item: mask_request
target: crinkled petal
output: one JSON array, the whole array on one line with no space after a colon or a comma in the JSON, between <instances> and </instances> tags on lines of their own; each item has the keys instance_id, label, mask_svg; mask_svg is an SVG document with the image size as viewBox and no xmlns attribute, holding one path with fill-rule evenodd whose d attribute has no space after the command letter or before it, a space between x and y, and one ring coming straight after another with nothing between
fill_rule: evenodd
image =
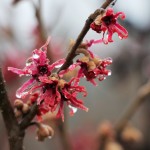
<instances>
[{"instance_id":1,"label":"crinkled petal","mask_svg":"<svg viewBox=\"0 0 150 150\"><path fill-rule=\"evenodd\" d=\"M97 83L93 80L95 79L90 79L92 80L88 80L95 86L97 86Z\"/></svg>"},{"instance_id":2,"label":"crinkled petal","mask_svg":"<svg viewBox=\"0 0 150 150\"><path fill-rule=\"evenodd\" d=\"M47 76L41 76L38 78L40 82L45 83L53 83L52 79L51 81Z\"/></svg>"},{"instance_id":3,"label":"crinkled petal","mask_svg":"<svg viewBox=\"0 0 150 150\"><path fill-rule=\"evenodd\" d=\"M58 108L58 112L56 116L58 118L60 118L61 116L63 123L64 121L64 115L63 111L64 105L62 101L60 104L59 110Z\"/></svg>"},{"instance_id":4,"label":"crinkled petal","mask_svg":"<svg viewBox=\"0 0 150 150\"><path fill-rule=\"evenodd\" d=\"M108 8L106 12L106 16L114 15L113 14L114 12L112 8Z\"/></svg>"},{"instance_id":5,"label":"crinkled petal","mask_svg":"<svg viewBox=\"0 0 150 150\"><path fill-rule=\"evenodd\" d=\"M24 70L15 68L13 67L8 67L8 71L12 71L12 72L17 74L20 75L26 75L26 72Z\"/></svg>"},{"instance_id":6,"label":"crinkled petal","mask_svg":"<svg viewBox=\"0 0 150 150\"><path fill-rule=\"evenodd\" d=\"M128 36L128 32L124 27L117 23L115 25L119 30L116 31L120 37L120 34L123 38L127 38Z\"/></svg>"},{"instance_id":7,"label":"crinkled petal","mask_svg":"<svg viewBox=\"0 0 150 150\"><path fill-rule=\"evenodd\" d=\"M78 65L79 67L79 63L75 63L75 64L70 65L68 68L59 72L59 76L62 77L63 77L64 74L69 73L67 72L74 70Z\"/></svg>"},{"instance_id":8,"label":"crinkled petal","mask_svg":"<svg viewBox=\"0 0 150 150\"><path fill-rule=\"evenodd\" d=\"M47 51L47 48L50 42L51 38L50 36L49 36L46 42L46 43L39 49L43 51Z\"/></svg>"},{"instance_id":9,"label":"crinkled petal","mask_svg":"<svg viewBox=\"0 0 150 150\"><path fill-rule=\"evenodd\" d=\"M29 94L29 87L32 85L35 80L33 78L29 80L24 83L16 92L16 96L19 98L23 98L27 95Z\"/></svg>"},{"instance_id":10,"label":"crinkled petal","mask_svg":"<svg viewBox=\"0 0 150 150\"><path fill-rule=\"evenodd\" d=\"M64 64L65 60L66 59L61 59L57 61L52 64L53 65L48 66L49 71L53 70L54 68L58 68L62 66Z\"/></svg>"},{"instance_id":11,"label":"crinkled petal","mask_svg":"<svg viewBox=\"0 0 150 150\"><path fill-rule=\"evenodd\" d=\"M112 38L113 32L111 29L108 29L108 39L107 37L108 41L109 42L113 42Z\"/></svg>"},{"instance_id":12,"label":"crinkled petal","mask_svg":"<svg viewBox=\"0 0 150 150\"><path fill-rule=\"evenodd\" d=\"M125 15L123 12L118 12L113 16L116 18L120 17L121 19L125 19L126 16Z\"/></svg>"}]
</instances>

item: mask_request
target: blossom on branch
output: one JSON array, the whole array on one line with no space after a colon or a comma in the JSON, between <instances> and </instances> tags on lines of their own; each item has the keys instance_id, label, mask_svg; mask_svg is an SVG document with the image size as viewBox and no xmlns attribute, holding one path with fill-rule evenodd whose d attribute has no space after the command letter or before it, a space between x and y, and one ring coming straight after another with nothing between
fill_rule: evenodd
<instances>
[{"instance_id":1,"label":"blossom on branch","mask_svg":"<svg viewBox=\"0 0 150 150\"><path fill-rule=\"evenodd\" d=\"M83 110L88 111L88 107L87 109L83 104L83 101L78 99L77 98L78 93L83 93L85 97L87 95L86 91L84 87L78 85L79 79L75 78L73 78L68 82L62 79L60 79L57 77L48 77L44 76L39 78L39 79L42 84L41 88L40 86L41 91L39 94L39 98L37 99L37 103L39 106L39 110L38 115L40 116L50 111L51 112L53 112L57 110L57 117L60 118L61 116L63 121L64 119L64 113L63 111L64 107L64 103L66 103L70 109L70 115L72 115L76 112L77 108L79 108Z\"/></svg>"},{"instance_id":2,"label":"blossom on branch","mask_svg":"<svg viewBox=\"0 0 150 150\"><path fill-rule=\"evenodd\" d=\"M114 12L112 8L108 8L104 14L103 15L99 15L91 25L90 24L91 29L92 29L98 33L104 32L103 33L103 37L102 39L103 43L108 44L108 42L113 42L112 37L114 33L117 33L120 39L126 39L128 37L128 33L126 29L117 22L118 17L120 17L122 20L125 19L125 14L123 12L119 12L115 13ZM106 38L104 38L106 31L107 33L107 34Z\"/></svg>"},{"instance_id":3,"label":"blossom on branch","mask_svg":"<svg viewBox=\"0 0 150 150\"><path fill-rule=\"evenodd\" d=\"M13 72L19 75L19 76L23 76L23 75L27 76L31 76L31 79L30 79L23 84L17 91L16 94L18 98L22 98L30 93L28 93L28 92L31 87L35 84L39 84L39 77L42 76L47 76L51 75L52 72L55 67L58 67L64 63L66 61L63 59L61 59L52 64L50 64L50 62L47 57L47 48L50 41L50 38L48 38L47 42L39 49L35 49L33 52L31 57L27 59L26 66L22 69L15 68L11 67L8 67L8 70Z\"/></svg>"},{"instance_id":4,"label":"blossom on branch","mask_svg":"<svg viewBox=\"0 0 150 150\"><path fill-rule=\"evenodd\" d=\"M85 77L86 77L87 81L89 81L94 85L96 85L96 81L95 83L94 79L98 78L99 82L100 81L104 80L107 76L111 75L111 71L105 68L112 63L112 59L111 58L107 58L100 60L102 59L96 58L90 58L85 56L83 57L82 58L77 60L77 62L80 66L80 68L78 72L78 76L77 76L78 78Z\"/></svg>"}]
</instances>

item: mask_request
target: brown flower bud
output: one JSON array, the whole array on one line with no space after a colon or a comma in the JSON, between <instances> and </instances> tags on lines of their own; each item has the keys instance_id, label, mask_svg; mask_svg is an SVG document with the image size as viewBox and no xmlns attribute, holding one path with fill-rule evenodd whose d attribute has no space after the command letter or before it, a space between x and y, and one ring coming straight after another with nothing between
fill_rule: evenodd
<instances>
[{"instance_id":1,"label":"brown flower bud","mask_svg":"<svg viewBox=\"0 0 150 150\"><path fill-rule=\"evenodd\" d=\"M99 65L100 61L100 59L95 57L96 58L93 58L94 63L97 65Z\"/></svg>"},{"instance_id":2,"label":"brown flower bud","mask_svg":"<svg viewBox=\"0 0 150 150\"><path fill-rule=\"evenodd\" d=\"M95 69L96 67L95 63L93 61L89 61L88 64L88 70L90 71Z\"/></svg>"},{"instance_id":3,"label":"brown flower bud","mask_svg":"<svg viewBox=\"0 0 150 150\"><path fill-rule=\"evenodd\" d=\"M61 79L60 79L58 83L59 87L63 88L66 82L65 80Z\"/></svg>"},{"instance_id":4,"label":"brown flower bud","mask_svg":"<svg viewBox=\"0 0 150 150\"><path fill-rule=\"evenodd\" d=\"M101 124L100 125L98 129L98 132L101 137L103 137L112 138L114 135L114 131L112 126L110 122L106 121Z\"/></svg>"},{"instance_id":5,"label":"brown flower bud","mask_svg":"<svg viewBox=\"0 0 150 150\"><path fill-rule=\"evenodd\" d=\"M105 149L106 150L123 150L123 147L118 143L114 141L110 141L106 144Z\"/></svg>"},{"instance_id":6,"label":"brown flower bud","mask_svg":"<svg viewBox=\"0 0 150 150\"><path fill-rule=\"evenodd\" d=\"M30 108L29 105L25 104L23 104L22 112L25 114L29 112Z\"/></svg>"},{"instance_id":7,"label":"brown flower bud","mask_svg":"<svg viewBox=\"0 0 150 150\"><path fill-rule=\"evenodd\" d=\"M22 111L18 110L16 107L14 110L15 117L18 118L22 116Z\"/></svg>"},{"instance_id":8,"label":"brown flower bud","mask_svg":"<svg viewBox=\"0 0 150 150\"><path fill-rule=\"evenodd\" d=\"M52 138L53 134L54 136L54 131L50 126L42 124L39 124L39 126L37 132L37 140L42 141L44 141L45 138Z\"/></svg>"},{"instance_id":9,"label":"brown flower bud","mask_svg":"<svg viewBox=\"0 0 150 150\"><path fill-rule=\"evenodd\" d=\"M23 105L23 104L22 100L16 99L14 103L14 107L16 107L18 109L22 109Z\"/></svg>"},{"instance_id":10,"label":"brown flower bud","mask_svg":"<svg viewBox=\"0 0 150 150\"><path fill-rule=\"evenodd\" d=\"M80 58L79 60L83 62L89 62L89 57L83 56L85 57Z\"/></svg>"},{"instance_id":11,"label":"brown flower bud","mask_svg":"<svg viewBox=\"0 0 150 150\"><path fill-rule=\"evenodd\" d=\"M127 126L122 132L121 136L124 141L129 142L137 142L141 141L142 137L142 133L137 129L136 128L131 126Z\"/></svg>"}]
</instances>

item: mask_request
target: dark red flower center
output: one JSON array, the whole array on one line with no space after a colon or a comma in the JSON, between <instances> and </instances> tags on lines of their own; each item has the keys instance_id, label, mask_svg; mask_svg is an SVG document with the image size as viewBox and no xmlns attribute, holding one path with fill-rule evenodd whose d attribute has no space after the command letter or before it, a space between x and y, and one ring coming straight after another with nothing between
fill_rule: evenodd
<instances>
[{"instance_id":1,"label":"dark red flower center","mask_svg":"<svg viewBox=\"0 0 150 150\"><path fill-rule=\"evenodd\" d=\"M111 16L104 16L102 19L102 21L106 24L104 25L109 26L111 24L116 22L115 17L114 19L113 15L109 15Z\"/></svg>"},{"instance_id":2,"label":"dark red flower center","mask_svg":"<svg viewBox=\"0 0 150 150\"><path fill-rule=\"evenodd\" d=\"M96 76L94 72L92 71L90 71L85 74L85 75L88 81L89 80L96 78Z\"/></svg>"},{"instance_id":3,"label":"dark red flower center","mask_svg":"<svg viewBox=\"0 0 150 150\"><path fill-rule=\"evenodd\" d=\"M53 93L57 92L56 91L56 87L58 83L58 81L53 81L55 82L48 84L50 83L46 83L43 87L43 92L44 94L46 90L52 90Z\"/></svg>"},{"instance_id":4,"label":"dark red flower center","mask_svg":"<svg viewBox=\"0 0 150 150\"><path fill-rule=\"evenodd\" d=\"M38 71L40 75L48 74L48 69L47 65L42 65L44 66L38 66Z\"/></svg>"}]
</instances>

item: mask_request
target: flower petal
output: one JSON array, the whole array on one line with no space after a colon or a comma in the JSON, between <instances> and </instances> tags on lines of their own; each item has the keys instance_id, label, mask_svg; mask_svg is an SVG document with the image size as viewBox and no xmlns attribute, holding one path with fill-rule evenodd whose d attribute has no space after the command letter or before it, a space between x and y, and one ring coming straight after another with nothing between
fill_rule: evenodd
<instances>
[{"instance_id":1,"label":"flower petal","mask_svg":"<svg viewBox=\"0 0 150 150\"><path fill-rule=\"evenodd\" d=\"M28 92L30 90L28 89L30 85L31 86L35 80L33 78L29 80L24 83L16 92L16 97L20 98L24 98L25 96L29 94Z\"/></svg>"}]
</instances>

